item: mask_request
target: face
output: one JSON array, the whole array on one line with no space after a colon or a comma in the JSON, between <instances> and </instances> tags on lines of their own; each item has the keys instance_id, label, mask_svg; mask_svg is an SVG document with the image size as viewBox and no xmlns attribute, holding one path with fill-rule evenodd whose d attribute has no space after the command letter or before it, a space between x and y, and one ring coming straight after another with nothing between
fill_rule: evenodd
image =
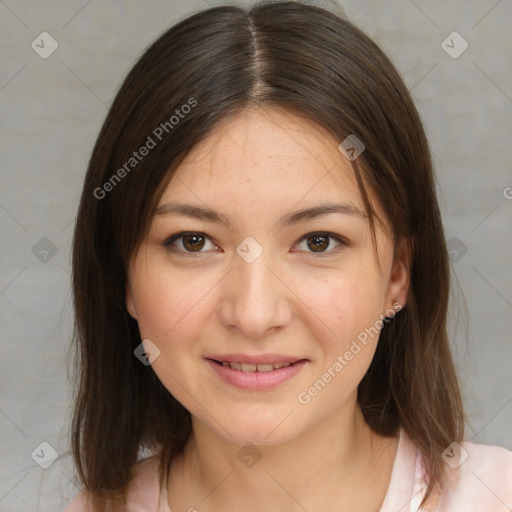
<instances>
[{"instance_id":1,"label":"face","mask_svg":"<svg viewBox=\"0 0 512 512\"><path fill-rule=\"evenodd\" d=\"M135 253L128 272L127 309L138 322L141 338L150 355L156 345L160 352L151 366L165 387L208 429L233 443L265 445L285 442L314 427L330 416L355 407L356 388L370 365L385 316L393 316L394 304L405 304L408 274L405 250L393 251L393 241L375 224L381 269L375 261L367 218L350 162L338 150L339 141L311 123L282 110L260 108L234 116L193 149L173 177L161 199L147 238ZM213 210L219 215L199 218L172 210L169 203ZM293 216L296 212L328 203L343 205L338 212ZM380 219L388 221L373 195L369 195Z\"/></svg>"}]
</instances>

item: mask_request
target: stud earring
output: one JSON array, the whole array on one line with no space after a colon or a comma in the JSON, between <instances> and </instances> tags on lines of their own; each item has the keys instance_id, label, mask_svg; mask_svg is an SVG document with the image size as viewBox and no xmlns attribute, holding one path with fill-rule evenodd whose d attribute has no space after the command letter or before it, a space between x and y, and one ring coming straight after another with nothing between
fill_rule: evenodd
<instances>
[{"instance_id":1,"label":"stud earring","mask_svg":"<svg viewBox=\"0 0 512 512\"><path fill-rule=\"evenodd\" d=\"M390 320L395 316L398 311L402 309L402 305L400 304L396 298L394 298L393 301L392 307L386 311L387 312L383 315L388 321Z\"/></svg>"}]
</instances>

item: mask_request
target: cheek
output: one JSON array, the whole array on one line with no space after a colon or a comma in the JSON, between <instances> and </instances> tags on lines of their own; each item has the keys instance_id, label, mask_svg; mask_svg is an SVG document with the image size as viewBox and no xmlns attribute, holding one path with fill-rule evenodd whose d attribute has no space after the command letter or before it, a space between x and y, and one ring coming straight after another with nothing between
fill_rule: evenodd
<instances>
[{"instance_id":1,"label":"cheek","mask_svg":"<svg viewBox=\"0 0 512 512\"><path fill-rule=\"evenodd\" d=\"M137 311L137 320L141 339L149 339L158 347L160 354L152 363L152 369L165 387L176 399L187 407L192 406L189 394L184 390L194 388L196 393L200 393L200 385L192 386L188 381L188 377L196 375L198 368L194 368L193 361L199 357L201 346L194 341L200 338L207 312L208 290L212 289L211 277L185 279L182 273L176 272L171 276L168 268L164 269L155 266L149 271L137 275L132 285Z\"/></svg>"},{"instance_id":2,"label":"cheek","mask_svg":"<svg viewBox=\"0 0 512 512\"><path fill-rule=\"evenodd\" d=\"M339 350L348 344L360 333L374 325L382 311L382 287L379 278L370 271L344 269L344 271L335 273L327 280L322 280L322 283L312 281L302 288L301 298L306 306L315 314L317 321L322 323L328 345L334 350Z\"/></svg>"},{"instance_id":3,"label":"cheek","mask_svg":"<svg viewBox=\"0 0 512 512\"><path fill-rule=\"evenodd\" d=\"M315 342L317 346L314 375L303 386L296 395L297 401L303 406L311 403L318 416L325 416L337 409L354 393L367 371L373 358L380 333L377 322L381 313L380 284L370 272L354 272L330 281L323 289L317 288L315 292L310 290L307 300L308 305L316 314L311 316L316 337Z\"/></svg>"},{"instance_id":4,"label":"cheek","mask_svg":"<svg viewBox=\"0 0 512 512\"><path fill-rule=\"evenodd\" d=\"M178 272L171 276L168 269L153 268L150 272L139 273L132 285L137 313L137 319L141 336L154 339L159 343L166 345L173 339L185 339L201 325L208 292L214 285L207 276L203 278L196 276L192 279L188 278L183 274Z\"/></svg>"}]
</instances>

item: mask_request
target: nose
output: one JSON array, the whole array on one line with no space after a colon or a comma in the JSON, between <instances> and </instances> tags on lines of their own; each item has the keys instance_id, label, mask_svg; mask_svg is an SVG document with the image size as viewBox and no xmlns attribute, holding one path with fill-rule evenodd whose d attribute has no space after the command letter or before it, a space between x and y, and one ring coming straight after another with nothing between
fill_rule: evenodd
<instances>
[{"instance_id":1,"label":"nose","mask_svg":"<svg viewBox=\"0 0 512 512\"><path fill-rule=\"evenodd\" d=\"M254 261L250 263L237 255L234 258L233 267L226 277L222 290L219 307L219 313L221 321L226 328L239 331L238 335L253 339L259 339L289 323L292 316L292 300L294 295L286 283L287 279L270 252L263 250L262 254Z\"/></svg>"}]
</instances>

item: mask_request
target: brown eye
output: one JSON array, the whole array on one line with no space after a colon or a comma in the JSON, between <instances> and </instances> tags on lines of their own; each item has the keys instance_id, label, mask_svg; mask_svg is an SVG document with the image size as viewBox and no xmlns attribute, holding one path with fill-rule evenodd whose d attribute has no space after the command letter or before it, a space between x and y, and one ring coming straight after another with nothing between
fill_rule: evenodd
<instances>
[{"instance_id":1,"label":"brown eye","mask_svg":"<svg viewBox=\"0 0 512 512\"><path fill-rule=\"evenodd\" d=\"M197 234L190 235L185 235L182 237L183 241L182 243L186 250L190 250L191 252L200 251L204 244L205 237Z\"/></svg>"},{"instance_id":2,"label":"brown eye","mask_svg":"<svg viewBox=\"0 0 512 512\"><path fill-rule=\"evenodd\" d=\"M319 251L321 252L326 249L329 245L329 237L326 235L313 235L307 237L308 243L308 247L315 252Z\"/></svg>"},{"instance_id":3,"label":"brown eye","mask_svg":"<svg viewBox=\"0 0 512 512\"><path fill-rule=\"evenodd\" d=\"M213 249L217 247L212 243L210 238L203 233L195 232L180 232L173 235L163 242L163 246L172 252L181 254L186 256L191 255L200 254L207 251L203 250L208 240Z\"/></svg>"},{"instance_id":4,"label":"brown eye","mask_svg":"<svg viewBox=\"0 0 512 512\"><path fill-rule=\"evenodd\" d=\"M337 252L344 247L349 245L348 241L336 234L327 232L318 232L316 233L310 233L301 238L299 245L304 241L306 242L306 247L304 251L322 256ZM338 242L338 247L328 249L331 243L331 240Z\"/></svg>"}]
</instances>

